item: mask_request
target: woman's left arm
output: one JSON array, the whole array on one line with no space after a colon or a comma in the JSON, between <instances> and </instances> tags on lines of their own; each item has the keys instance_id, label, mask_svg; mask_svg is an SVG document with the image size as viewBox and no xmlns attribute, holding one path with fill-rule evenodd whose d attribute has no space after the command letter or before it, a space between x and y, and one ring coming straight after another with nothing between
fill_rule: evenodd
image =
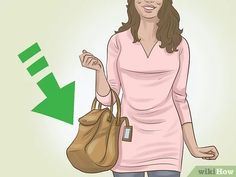
<instances>
[{"instance_id":1,"label":"woman's left arm","mask_svg":"<svg viewBox=\"0 0 236 177\"><path fill-rule=\"evenodd\" d=\"M189 46L187 40L183 38L179 46L179 63L180 61L179 69L177 75L173 84L173 92L172 94L174 103L177 110L182 128L182 129L184 140L191 154L195 157L211 160L216 159L218 155L218 152L215 146L198 147L195 137L193 129L191 113L188 102L186 90L188 77L190 61L190 51Z\"/></svg>"},{"instance_id":2,"label":"woman's left arm","mask_svg":"<svg viewBox=\"0 0 236 177\"><path fill-rule=\"evenodd\" d=\"M190 122L183 124L182 127L183 135L186 146L187 145L189 152L195 157L210 160L215 160L217 158L219 154L215 146L198 147L195 136L192 123Z\"/></svg>"}]
</instances>

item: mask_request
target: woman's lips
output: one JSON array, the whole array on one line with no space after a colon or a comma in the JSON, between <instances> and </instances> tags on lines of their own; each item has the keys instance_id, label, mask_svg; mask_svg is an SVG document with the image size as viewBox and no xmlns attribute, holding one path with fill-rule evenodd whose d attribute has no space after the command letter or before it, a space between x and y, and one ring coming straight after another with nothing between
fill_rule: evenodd
<instances>
[{"instance_id":1,"label":"woman's lips","mask_svg":"<svg viewBox=\"0 0 236 177\"><path fill-rule=\"evenodd\" d=\"M146 10L152 10L156 8L155 6L149 5L143 5L145 6L141 6Z\"/></svg>"}]
</instances>

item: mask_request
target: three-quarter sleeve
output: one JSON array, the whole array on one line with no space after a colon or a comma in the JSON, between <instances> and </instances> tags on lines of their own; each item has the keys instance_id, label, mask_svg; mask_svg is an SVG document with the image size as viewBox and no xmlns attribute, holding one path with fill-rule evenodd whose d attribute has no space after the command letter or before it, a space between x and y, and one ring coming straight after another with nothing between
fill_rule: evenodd
<instances>
[{"instance_id":1,"label":"three-quarter sleeve","mask_svg":"<svg viewBox=\"0 0 236 177\"><path fill-rule=\"evenodd\" d=\"M186 90L188 77L190 61L190 51L188 43L186 39L184 38L182 38L179 49L179 58L180 64L178 72L173 84L173 97L174 103L178 113L181 125L188 122L192 122L192 118L190 109L189 104L187 99L187 95Z\"/></svg>"},{"instance_id":2,"label":"three-quarter sleeve","mask_svg":"<svg viewBox=\"0 0 236 177\"><path fill-rule=\"evenodd\" d=\"M117 60L119 56L120 52L120 46L119 42L117 38L117 34L115 34L111 36L108 42L107 49L107 56L106 67L107 75L106 77L111 89L112 89L119 95L120 91L120 81L117 68ZM110 91L107 95L103 96L99 95L96 91L96 99L104 105L109 106L111 103L111 90ZM113 93L113 105L116 101L116 99Z\"/></svg>"}]
</instances>

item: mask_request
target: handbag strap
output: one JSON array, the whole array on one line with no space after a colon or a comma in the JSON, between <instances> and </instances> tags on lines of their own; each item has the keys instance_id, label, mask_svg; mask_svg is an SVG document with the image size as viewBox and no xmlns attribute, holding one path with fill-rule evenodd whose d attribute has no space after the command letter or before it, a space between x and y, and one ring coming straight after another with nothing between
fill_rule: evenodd
<instances>
[{"instance_id":1,"label":"handbag strap","mask_svg":"<svg viewBox=\"0 0 236 177\"><path fill-rule=\"evenodd\" d=\"M121 117L120 119L121 115L121 107L120 100L117 94L114 90L111 89L114 94L116 98L117 108L117 112L116 116L117 120L116 121L116 125L120 125Z\"/></svg>"},{"instance_id":2,"label":"handbag strap","mask_svg":"<svg viewBox=\"0 0 236 177\"><path fill-rule=\"evenodd\" d=\"M110 88L111 94L111 98L110 111L113 112L113 97L112 92L115 96L117 105L116 122L116 125L119 125L121 120L120 121L121 113L121 106L119 98L116 92L109 86ZM101 109L102 105L102 103L98 101L96 97L95 97L93 101L91 109L92 109L92 110L96 108L96 103L99 102L98 109Z\"/></svg>"}]
</instances>

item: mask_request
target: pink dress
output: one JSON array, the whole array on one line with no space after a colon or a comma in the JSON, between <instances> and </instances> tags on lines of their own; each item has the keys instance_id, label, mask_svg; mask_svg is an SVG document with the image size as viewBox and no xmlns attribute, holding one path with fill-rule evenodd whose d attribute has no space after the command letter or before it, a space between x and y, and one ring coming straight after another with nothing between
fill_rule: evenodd
<instances>
[{"instance_id":1,"label":"pink dress","mask_svg":"<svg viewBox=\"0 0 236 177\"><path fill-rule=\"evenodd\" d=\"M124 128L124 123L122 124L120 133L119 156L117 163L111 170L118 172L132 172L158 170L170 170L181 171L183 151L183 136L181 126L187 122L192 122L191 114L187 98L186 89L189 67L189 45L184 37L178 47L179 51L171 54L167 53L166 50L159 47L161 41L158 41L152 49L150 56L147 56L140 42L133 43L133 38L130 29L126 31L112 35L108 43L107 50L107 63L106 67L107 75L107 79L111 88L119 95L121 87L123 92L121 103L121 116L125 116L129 118L130 123L133 127L133 131L132 142L122 141L122 137ZM110 105L110 96L111 92L105 96L101 96L96 91L96 99L106 106Z\"/></svg>"}]
</instances>

